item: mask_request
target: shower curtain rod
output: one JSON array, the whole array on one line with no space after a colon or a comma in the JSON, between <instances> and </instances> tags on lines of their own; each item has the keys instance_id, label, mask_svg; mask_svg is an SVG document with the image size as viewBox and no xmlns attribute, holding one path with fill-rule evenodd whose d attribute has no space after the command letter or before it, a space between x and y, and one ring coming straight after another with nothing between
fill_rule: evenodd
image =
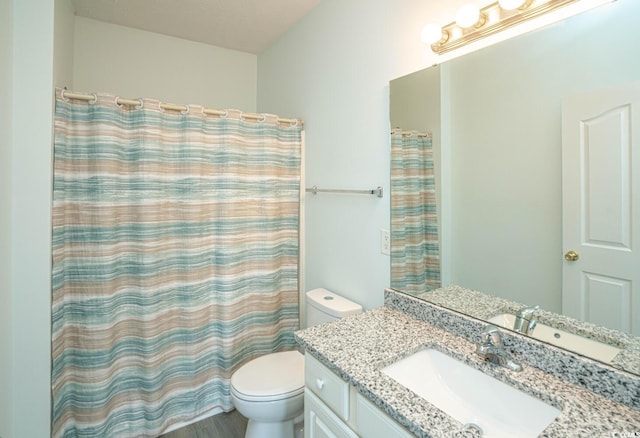
<instances>
[{"instance_id":1,"label":"shower curtain rod","mask_svg":"<svg viewBox=\"0 0 640 438\"><path fill-rule=\"evenodd\" d=\"M94 102L97 98L97 94L89 94L64 90L61 90L61 97L64 99L75 99L90 102ZM138 106L142 105L142 99L128 99L117 97L116 102L117 105L132 106ZM165 103L160 103L160 108L166 110L178 111L182 112L186 111L190 108L185 105L181 105ZM228 111L208 108L203 108L202 113L209 115L225 116L228 115ZM241 112L241 117L254 120L264 121L266 114L248 113ZM304 125L304 121L297 119L283 118L277 117L278 122Z\"/></svg>"},{"instance_id":2,"label":"shower curtain rod","mask_svg":"<svg viewBox=\"0 0 640 438\"><path fill-rule=\"evenodd\" d=\"M390 130L392 135L398 134L402 135L404 137L408 137L414 135L418 137L422 137L431 138L433 133L429 132L410 131L406 131L398 128Z\"/></svg>"}]
</instances>

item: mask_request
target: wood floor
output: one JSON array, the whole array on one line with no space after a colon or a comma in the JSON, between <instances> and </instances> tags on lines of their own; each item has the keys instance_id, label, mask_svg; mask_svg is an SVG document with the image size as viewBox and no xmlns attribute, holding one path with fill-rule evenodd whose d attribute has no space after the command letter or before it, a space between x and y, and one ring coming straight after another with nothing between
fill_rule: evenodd
<instances>
[{"instance_id":1,"label":"wood floor","mask_svg":"<svg viewBox=\"0 0 640 438\"><path fill-rule=\"evenodd\" d=\"M222 413L211 417L161 436L161 438L244 438L248 420L235 410L228 413Z\"/></svg>"}]
</instances>

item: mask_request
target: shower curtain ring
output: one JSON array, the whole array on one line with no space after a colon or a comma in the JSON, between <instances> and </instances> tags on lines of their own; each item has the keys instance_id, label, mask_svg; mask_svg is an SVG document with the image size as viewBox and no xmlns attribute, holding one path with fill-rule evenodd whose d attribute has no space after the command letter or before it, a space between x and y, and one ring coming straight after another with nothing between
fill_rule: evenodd
<instances>
[{"instance_id":1,"label":"shower curtain ring","mask_svg":"<svg viewBox=\"0 0 640 438\"><path fill-rule=\"evenodd\" d=\"M98 100L97 93L93 93L89 94L94 98L87 100L85 99L83 93L82 97L76 97L74 98L79 99L85 101L89 104L93 104L97 103ZM66 96L65 93L69 90L63 89L62 89L60 93L60 98L65 102L70 102L71 99Z\"/></svg>"}]
</instances>

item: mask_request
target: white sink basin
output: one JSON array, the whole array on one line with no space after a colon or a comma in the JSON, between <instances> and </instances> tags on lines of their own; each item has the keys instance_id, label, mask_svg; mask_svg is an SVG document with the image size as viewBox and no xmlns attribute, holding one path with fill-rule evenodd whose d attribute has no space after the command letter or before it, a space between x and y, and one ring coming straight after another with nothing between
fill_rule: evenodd
<instances>
[{"instance_id":1,"label":"white sink basin","mask_svg":"<svg viewBox=\"0 0 640 438\"><path fill-rule=\"evenodd\" d=\"M497 438L536 437L560 414L559 410L449 356L433 349L425 349L382 369L382 372L425 399L464 425L471 424L478 426L483 432L482 437Z\"/></svg>"},{"instance_id":2,"label":"white sink basin","mask_svg":"<svg viewBox=\"0 0 640 438\"><path fill-rule=\"evenodd\" d=\"M545 325L538 322L533 331L528 336L575 352L610 364L616 356L621 351L619 348L609 345L574 334ZM505 313L497 315L488 320L489 322L510 329L514 327L515 315Z\"/></svg>"}]
</instances>

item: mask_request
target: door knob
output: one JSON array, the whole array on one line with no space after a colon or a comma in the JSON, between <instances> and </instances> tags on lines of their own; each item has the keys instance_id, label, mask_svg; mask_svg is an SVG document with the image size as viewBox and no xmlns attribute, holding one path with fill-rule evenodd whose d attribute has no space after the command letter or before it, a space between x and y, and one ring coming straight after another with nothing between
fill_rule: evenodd
<instances>
[{"instance_id":1,"label":"door knob","mask_svg":"<svg viewBox=\"0 0 640 438\"><path fill-rule=\"evenodd\" d=\"M568 251L564 256L565 260L570 261L576 261L579 259L579 255L577 252L573 251Z\"/></svg>"}]
</instances>

